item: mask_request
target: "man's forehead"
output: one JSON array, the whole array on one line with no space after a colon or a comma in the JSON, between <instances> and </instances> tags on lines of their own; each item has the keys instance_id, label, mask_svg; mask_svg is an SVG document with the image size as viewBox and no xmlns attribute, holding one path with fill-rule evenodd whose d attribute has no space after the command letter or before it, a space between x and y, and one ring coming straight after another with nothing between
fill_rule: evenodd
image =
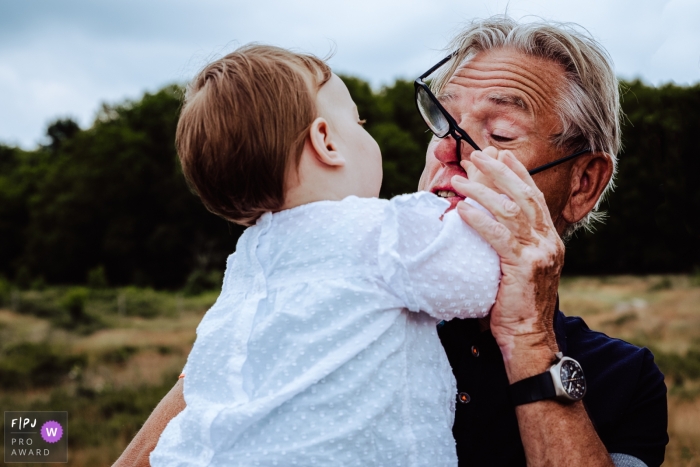
<instances>
[{"instance_id":1,"label":"man's forehead","mask_svg":"<svg viewBox=\"0 0 700 467\"><path fill-rule=\"evenodd\" d=\"M438 99L445 104L449 104L464 95L465 90L475 93L474 97L499 106L509 107L513 110L531 115L543 111L553 111L555 100L565 75L560 66L554 62L507 49L492 51L479 53L458 67L438 95Z\"/></svg>"},{"instance_id":2,"label":"man's forehead","mask_svg":"<svg viewBox=\"0 0 700 467\"><path fill-rule=\"evenodd\" d=\"M497 90L493 90L484 94L484 98L493 104L506 107L510 107L516 110L529 114L531 114L532 110L525 100L519 95L515 93L510 93L506 91ZM451 92L449 89L437 95L438 100L444 105L448 105L456 100L460 95L456 92Z\"/></svg>"}]
</instances>

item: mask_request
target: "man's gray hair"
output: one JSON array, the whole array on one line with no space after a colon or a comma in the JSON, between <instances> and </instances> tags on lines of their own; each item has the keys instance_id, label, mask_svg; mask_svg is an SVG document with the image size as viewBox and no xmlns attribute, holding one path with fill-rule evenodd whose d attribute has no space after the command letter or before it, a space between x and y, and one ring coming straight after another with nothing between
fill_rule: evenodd
<instances>
[{"instance_id":1,"label":"man's gray hair","mask_svg":"<svg viewBox=\"0 0 700 467\"><path fill-rule=\"evenodd\" d=\"M614 177L617 170L617 154L621 147L620 124L621 115L618 82L613 70L611 58L602 46L586 32L576 25L542 20L536 22L520 23L507 16L498 15L486 19L473 21L455 37L447 48L456 54L449 67L438 75L431 85L436 93L440 92L457 68L480 52L494 49L511 48L527 55L551 60L561 65L566 73L567 81L559 91L560 98L556 110L562 126L562 132L554 137L554 144L569 151L579 150L589 147L594 151L603 151L611 157L613 165L613 176L592 211L581 220L567 228L562 237L569 238L580 226L589 229L594 222L603 220L606 215L598 210L603 199L614 186Z\"/></svg>"}]
</instances>

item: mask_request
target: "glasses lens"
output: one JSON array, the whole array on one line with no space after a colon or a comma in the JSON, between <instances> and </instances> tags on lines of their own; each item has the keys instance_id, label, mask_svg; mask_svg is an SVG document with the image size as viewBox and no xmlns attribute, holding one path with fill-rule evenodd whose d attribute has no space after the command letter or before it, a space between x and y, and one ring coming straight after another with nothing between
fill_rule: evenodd
<instances>
[{"instance_id":1,"label":"glasses lens","mask_svg":"<svg viewBox=\"0 0 700 467\"><path fill-rule=\"evenodd\" d=\"M436 104L428 93L428 91L422 87L417 87L416 99L418 108L423 118L430 129L437 137L442 138L448 134L450 128L447 120Z\"/></svg>"}]
</instances>

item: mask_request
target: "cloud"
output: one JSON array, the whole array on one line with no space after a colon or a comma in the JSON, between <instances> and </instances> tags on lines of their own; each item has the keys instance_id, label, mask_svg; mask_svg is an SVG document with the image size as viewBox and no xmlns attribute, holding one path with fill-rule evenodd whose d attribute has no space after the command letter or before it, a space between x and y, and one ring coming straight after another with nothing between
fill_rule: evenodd
<instances>
[{"instance_id":1,"label":"cloud","mask_svg":"<svg viewBox=\"0 0 700 467\"><path fill-rule=\"evenodd\" d=\"M266 0L245 1L205 0L121 0L117 2L96 2L92 0L33 0L32 2L0 2L0 126L0 141L32 147L42 136L48 121L60 116L74 116L84 127L90 124L100 103L138 97L145 90L154 90L167 83L187 81L206 61L251 41L269 43L325 55L335 47L336 52L330 63L336 70L368 79L375 87L401 77L413 77L443 56L441 50L460 25L472 18L507 12L517 18L530 15L582 24L608 48L616 64L616 71L623 77L641 77L654 84L665 82L690 83L700 81L700 4L694 0L589 0L584 8L579 0L447 0L430 2L387 0L298 0L294 2Z\"/></svg>"}]
</instances>

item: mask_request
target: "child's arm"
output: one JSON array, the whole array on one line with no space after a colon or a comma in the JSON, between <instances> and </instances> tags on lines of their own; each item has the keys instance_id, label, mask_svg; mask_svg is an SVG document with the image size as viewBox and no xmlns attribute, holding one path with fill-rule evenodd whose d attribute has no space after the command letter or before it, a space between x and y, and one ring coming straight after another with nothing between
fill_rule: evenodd
<instances>
[{"instance_id":1,"label":"child's arm","mask_svg":"<svg viewBox=\"0 0 700 467\"><path fill-rule=\"evenodd\" d=\"M495 300L500 278L500 261L498 255L473 229L463 222L455 210L445 213L449 203L430 193L422 192L393 198L386 209L379 247L379 263L382 274L389 287L400 297L410 311L424 311L439 319L466 318L478 318L486 316Z\"/></svg>"}]
</instances>

